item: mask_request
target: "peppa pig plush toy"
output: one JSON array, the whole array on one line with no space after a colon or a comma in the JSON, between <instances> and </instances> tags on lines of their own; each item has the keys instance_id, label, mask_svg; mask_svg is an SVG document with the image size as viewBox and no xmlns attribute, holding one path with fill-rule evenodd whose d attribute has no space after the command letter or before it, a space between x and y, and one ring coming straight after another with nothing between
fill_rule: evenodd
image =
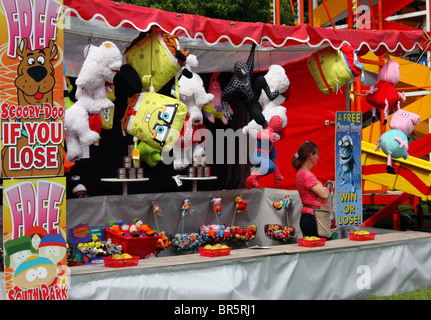
<instances>
[{"instance_id":1,"label":"peppa pig plush toy","mask_svg":"<svg viewBox=\"0 0 431 320\"><path fill-rule=\"evenodd\" d=\"M220 215L221 207L221 198L217 198L213 197L211 201L213 203L214 211L219 215Z\"/></svg>"},{"instance_id":2,"label":"peppa pig plush toy","mask_svg":"<svg viewBox=\"0 0 431 320\"><path fill-rule=\"evenodd\" d=\"M400 93L396 90L395 86L398 82L400 78L399 65L398 63L393 61L387 56L388 60L382 68L379 74L379 78L377 84L371 87L369 91L366 94L366 101L372 105L372 122L374 122L376 117L376 108L384 109L384 120L383 124L386 124L388 116L390 110L400 109L400 98L404 103L406 99L404 92Z\"/></svg>"},{"instance_id":3,"label":"peppa pig plush toy","mask_svg":"<svg viewBox=\"0 0 431 320\"><path fill-rule=\"evenodd\" d=\"M395 174L395 170L392 166L392 158L402 158L407 159L408 155L408 135L413 131L414 125L419 124L420 116L402 109L399 109L394 113L389 121L389 125L391 129L383 134L378 141L376 151L377 151L381 148L384 153L388 156L387 165L387 173L391 174Z\"/></svg>"}]
</instances>

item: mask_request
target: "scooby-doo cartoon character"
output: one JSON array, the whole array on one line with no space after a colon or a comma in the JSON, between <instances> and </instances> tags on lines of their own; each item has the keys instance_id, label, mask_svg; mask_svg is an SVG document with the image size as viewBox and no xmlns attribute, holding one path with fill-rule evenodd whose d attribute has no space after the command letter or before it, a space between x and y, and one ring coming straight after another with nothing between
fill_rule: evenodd
<instances>
[{"instance_id":1,"label":"scooby-doo cartoon character","mask_svg":"<svg viewBox=\"0 0 431 320\"><path fill-rule=\"evenodd\" d=\"M15 80L15 85L17 89L18 99L18 105L24 106L29 105L43 105L43 103L49 103L53 106L53 89L55 84L54 71L54 67L50 61L57 59L57 55L58 49L53 40L49 41L48 47L41 50L30 50L28 47L28 41L25 37L20 43L16 52L21 60L17 70L17 77Z\"/></svg>"},{"instance_id":2,"label":"scooby-doo cartoon character","mask_svg":"<svg viewBox=\"0 0 431 320\"><path fill-rule=\"evenodd\" d=\"M58 48L54 41L50 40L48 46L42 49L31 50L28 46L28 39L24 37L19 44L16 50L17 57L21 60L17 68L17 76L15 80L15 85L17 89L18 106L43 106L46 102L53 106L54 102L53 93L55 82L53 61L57 59ZM35 175L42 176L50 176L60 174L63 167L63 146L59 145L56 157L58 164L57 168L47 169L39 169L36 174L33 169L11 170L9 167L10 160L9 147L3 147L2 152L2 172L6 177L27 176L31 176ZM18 157L22 148L29 146L28 139L28 135L24 129L20 137L17 142L15 156ZM9 119L9 121L36 122L52 121L52 119L45 119L43 113L38 119Z\"/></svg>"}]
</instances>

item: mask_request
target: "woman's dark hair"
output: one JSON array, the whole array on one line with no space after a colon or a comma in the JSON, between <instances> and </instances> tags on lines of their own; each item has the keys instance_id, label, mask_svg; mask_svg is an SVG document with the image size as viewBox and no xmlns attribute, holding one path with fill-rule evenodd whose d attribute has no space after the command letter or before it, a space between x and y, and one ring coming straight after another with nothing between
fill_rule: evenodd
<instances>
[{"instance_id":1,"label":"woman's dark hair","mask_svg":"<svg viewBox=\"0 0 431 320\"><path fill-rule=\"evenodd\" d=\"M310 141L306 141L299 146L298 150L292 159L292 165L296 172L297 171L298 171L309 156L311 154L315 154L319 152L319 148L318 147L314 142Z\"/></svg>"}]
</instances>

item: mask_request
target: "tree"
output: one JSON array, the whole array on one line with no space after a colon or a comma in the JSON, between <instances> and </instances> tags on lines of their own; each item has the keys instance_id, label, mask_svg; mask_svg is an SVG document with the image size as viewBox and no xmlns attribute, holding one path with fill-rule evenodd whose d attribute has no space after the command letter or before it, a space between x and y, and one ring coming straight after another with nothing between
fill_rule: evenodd
<instances>
[{"instance_id":1,"label":"tree","mask_svg":"<svg viewBox=\"0 0 431 320\"><path fill-rule=\"evenodd\" d=\"M266 23L270 22L270 5L273 0L206 0L202 2L197 2L194 0L118 0L115 2L120 2L127 3L139 6L149 7L167 11L204 16L210 18L214 18L226 20L242 21L249 22L261 22ZM286 25L294 26L294 18L291 7L290 0L280 0L280 23ZM304 1L304 12L306 22L308 19L308 1ZM296 0L291 2L298 2Z\"/></svg>"},{"instance_id":2,"label":"tree","mask_svg":"<svg viewBox=\"0 0 431 320\"><path fill-rule=\"evenodd\" d=\"M267 23L270 15L269 11L270 7L269 5L272 0L206 0L202 2L198 2L194 0L120 0L119 2L127 3L136 5L161 9L166 11L182 13L199 15L211 18L215 18L227 20L255 22L262 22Z\"/></svg>"}]
</instances>

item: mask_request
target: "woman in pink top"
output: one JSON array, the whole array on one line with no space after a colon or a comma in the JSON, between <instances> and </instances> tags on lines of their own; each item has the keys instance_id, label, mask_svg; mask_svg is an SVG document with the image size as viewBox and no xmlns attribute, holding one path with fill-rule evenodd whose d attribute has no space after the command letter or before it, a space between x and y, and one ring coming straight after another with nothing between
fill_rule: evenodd
<instances>
[{"instance_id":1,"label":"woman in pink top","mask_svg":"<svg viewBox=\"0 0 431 320\"><path fill-rule=\"evenodd\" d=\"M314 215L313 208L317 208L321 206L329 206L328 201L331 192L325 187L322 184L310 170L317 164L319 149L316 144L310 141L306 141L300 145L297 152L292 159L292 165L297 172L296 179L296 185L303 207L301 211L300 226L303 236L318 236L316 220Z\"/></svg>"}]
</instances>

